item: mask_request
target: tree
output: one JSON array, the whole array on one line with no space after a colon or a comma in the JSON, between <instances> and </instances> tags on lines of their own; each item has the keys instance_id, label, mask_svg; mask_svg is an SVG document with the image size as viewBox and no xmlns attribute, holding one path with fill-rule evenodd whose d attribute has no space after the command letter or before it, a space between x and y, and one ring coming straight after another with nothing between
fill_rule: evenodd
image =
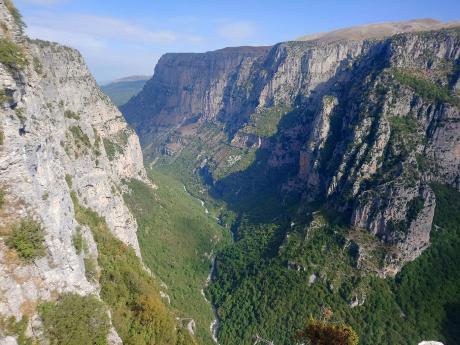
<instances>
[{"instance_id":1,"label":"tree","mask_svg":"<svg viewBox=\"0 0 460 345\"><path fill-rule=\"evenodd\" d=\"M298 341L309 341L313 345L357 345L359 342L359 338L356 332L349 326L341 324L334 324L324 321L310 319L305 329L298 333L296 337Z\"/></svg>"}]
</instances>

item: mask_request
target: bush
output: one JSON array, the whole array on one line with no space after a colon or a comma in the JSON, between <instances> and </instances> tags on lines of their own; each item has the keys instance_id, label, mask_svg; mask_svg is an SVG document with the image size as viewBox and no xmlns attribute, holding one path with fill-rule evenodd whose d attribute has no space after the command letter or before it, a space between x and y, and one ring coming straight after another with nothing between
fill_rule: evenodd
<instances>
[{"instance_id":1,"label":"bush","mask_svg":"<svg viewBox=\"0 0 460 345\"><path fill-rule=\"evenodd\" d=\"M173 317L160 298L158 289L154 280L144 269L134 250L123 243L112 235L104 219L95 212L79 204L76 193L72 190L71 195L74 205L76 218L79 224L87 226L91 229L98 248L98 262L101 269L100 280L101 290L101 298L107 303L111 310L113 323L124 344L129 345L147 345L151 344L166 345L175 344L177 340L176 325Z\"/></svg>"},{"instance_id":2,"label":"bush","mask_svg":"<svg viewBox=\"0 0 460 345\"><path fill-rule=\"evenodd\" d=\"M64 116L69 119L80 120L80 118L79 114L76 113L70 110L66 110L64 113Z\"/></svg>"},{"instance_id":3,"label":"bush","mask_svg":"<svg viewBox=\"0 0 460 345\"><path fill-rule=\"evenodd\" d=\"M10 13L13 17L16 23L19 27L21 31L21 33L26 25L23 20L22 17L21 13L18 10L14 5L12 1L13 0L5 0L5 4Z\"/></svg>"},{"instance_id":4,"label":"bush","mask_svg":"<svg viewBox=\"0 0 460 345\"><path fill-rule=\"evenodd\" d=\"M87 134L83 132L83 130L78 126L73 126L69 128L69 129L72 134L74 138L75 144L78 148L82 148L82 145L86 147L91 147L91 143L89 138Z\"/></svg>"},{"instance_id":5,"label":"bush","mask_svg":"<svg viewBox=\"0 0 460 345\"><path fill-rule=\"evenodd\" d=\"M310 341L312 345L357 345L359 342L359 338L355 331L351 327L344 325L327 323L328 322L311 319L304 330L298 333L297 338L302 341Z\"/></svg>"},{"instance_id":6,"label":"bush","mask_svg":"<svg viewBox=\"0 0 460 345\"><path fill-rule=\"evenodd\" d=\"M49 302L44 303L39 306L39 313L43 321L45 333L51 345L59 345L63 344L70 345L106 345L110 324L108 314L105 305L94 296L81 296L74 294L65 294L57 303Z\"/></svg>"},{"instance_id":7,"label":"bush","mask_svg":"<svg viewBox=\"0 0 460 345\"><path fill-rule=\"evenodd\" d=\"M0 189L0 209L2 208L5 202L5 192L1 187Z\"/></svg>"},{"instance_id":8,"label":"bush","mask_svg":"<svg viewBox=\"0 0 460 345\"><path fill-rule=\"evenodd\" d=\"M1 105L4 103L9 102L14 98L6 94L5 90L0 90L0 101Z\"/></svg>"},{"instance_id":9,"label":"bush","mask_svg":"<svg viewBox=\"0 0 460 345\"><path fill-rule=\"evenodd\" d=\"M71 175L70 174L66 174L65 176L65 180L69 188L71 189L73 185L73 180Z\"/></svg>"},{"instance_id":10,"label":"bush","mask_svg":"<svg viewBox=\"0 0 460 345\"><path fill-rule=\"evenodd\" d=\"M27 262L33 261L34 259L45 255L44 236L41 226L36 221L30 220L23 220L19 225L15 227L6 242L7 246L12 249L15 249L21 259Z\"/></svg>"},{"instance_id":11,"label":"bush","mask_svg":"<svg viewBox=\"0 0 460 345\"><path fill-rule=\"evenodd\" d=\"M77 231L74 235L73 238L73 244L76 250L76 253L79 254L83 251L84 245L84 240L80 230L78 228Z\"/></svg>"},{"instance_id":12,"label":"bush","mask_svg":"<svg viewBox=\"0 0 460 345\"><path fill-rule=\"evenodd\" d=\"M85 277L86 277L88 281L93 282L98 280L98 274L96 262L94 258L92 257L88 257L90 258L84 258L85 273Z\"/></svg>"},{"instance_id":13,"label":"bush","mask_svg":"<svg viewBox=\"0 0 460 345\"><path fill-rule=\"evenodd\" d=\"M117 154L118 153L123 151L121 147L121 146L114 142L109 140L109 139L104 138L103 141L104 147L108 158L111 162L114 159Z\"/></svg>"},{"instance_id":14,"label":"bush","mask_svg":"<svg viewBox=\"0 0 460 345\"><path fill-rule=\"evenodd\" d=\"M21 47L13 42L5 38L0 38L0 63L1 63L11 70L18 69L22 69L27 66L28 62Z\"/></svg>"},{"instance_id":15,"label":"bush","mask_svg":"<svg viewBox=\"0 0 460 345\"><path fill-rule=\"evenodd\" d=\"M29 322L29 318L27 316L23 316L21 320L18 321L14 316L7 318L3 318L0 314L0 337L4 337L11 336L16 337L18 345L36 345L37 343L30 338L26 336L27 326Z\"/></svg>"}]
</instances>

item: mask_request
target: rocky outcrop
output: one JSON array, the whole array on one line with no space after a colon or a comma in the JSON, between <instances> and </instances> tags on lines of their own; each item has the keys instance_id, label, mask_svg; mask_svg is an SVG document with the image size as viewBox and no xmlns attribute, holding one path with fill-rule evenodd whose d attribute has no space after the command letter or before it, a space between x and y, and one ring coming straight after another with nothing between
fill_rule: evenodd
<instances>
[{"instance_id":1,"label":"rocky outcrop","mask_svg":"<svg viewBox=\"0 0 460 345\"><path fill-rule=\"evenodd\" d=\"M279 192L300 194L305 202L320 201L344 214L350 214L350 226L366 229L391 248L385 260L385 274L395 274L405 262L415 259L428 245L436 201L429 184L434 181L460 188L459 68L460 62L460 29L454 28L432 31L399 34L388 38L367 40L357 39L312 40L281 43L270 48L236 48L201 54L167 54L157 65L155 75L142 92L121 109L139 133L147 156L155 158L166 152L175 157L190 149L197 158L191 164L201 172L206 167L207 182L219 180L219 191L227 189L224 177L245 169L255 158L254 150L263 151L267 166L281 183L266 188L277 188ZM237 197L240 190L228 190ZM258 183L263 184L265 180L261 175ZM236 185L230 178L229 188ZM262 162L253 161L254 168Z\"/></svg>"},{"instance_id":2,"label":"rocky outcrop","mask_svg":"<svg viewBox=\"0 0 460 345\"><path fill-rule=\"evenodd\" d=\"M83 295L99 293L98 281L90 281L85 275L84 257L97 258L97 250L91 231L85 227L80 227L75 218L75 212L70 191L75 191L79 203L94 210L104 218L115 236L135 249L136 253L140 255L136 234L137 223L123 202L122 191L123 179L146 179L139 142L135 133L130 129L117 109L100 90L80 55L76 50L48 42L30 40L21 35L17 23L2 0L0 4L1 38L13 42L20 53L27 60L27 64L20 66L0 63L0 88L2 92L0 126L3 139L0 148L0 186L5 195L5 202L1 210L0 225L1 230L0 245L0 317L14 316L19 320L24 315L30 316L33 324L36 320L36 307L39 302L52 299L64 292L73 292ZM26 218L32 218L42 225L45 236L46 255L30 263L24 263L4 242L14 225ZM88 247L87 253L77 253L73 238L80 231ZM109 340L114 344L121 342L113 329ZM16 343L9 338L0 339L1 344Z\"/></svg>"}]
</instances>

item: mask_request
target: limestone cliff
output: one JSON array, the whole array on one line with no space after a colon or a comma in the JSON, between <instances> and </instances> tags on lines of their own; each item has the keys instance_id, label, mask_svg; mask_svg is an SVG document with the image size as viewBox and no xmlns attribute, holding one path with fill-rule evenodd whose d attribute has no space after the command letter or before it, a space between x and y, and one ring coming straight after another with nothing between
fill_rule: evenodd
<instances>
[{"instance_id":1,"label":"limestone cliff","mask_svg":"<svg viewBox=\"0 0 460 345\"><path fill-rule=\"evenodd\" d=\"M31 326L37 321L36 307L39 302L49 300L65 292L73 292L83 295L98 293L99 285L96 280L89 281L85 274L85 258L97 258L97 249L92 235L88 228L79 226L75 218L74 205L71 198L71 189L75 192L80 204L90 208L103 217L116 237L133 248L140 255L136 234L137 224L122 199L122 179L138 179L146 181L141 150L137 136L128 126L117 109L100 90L80 55L76 50L53 43L30 40L24 36L17 19L12 15L10 2L0 1L0 38L2 45L10 43L15 50L16 61L0 60L0 132L2 139L0 145L0 187L4 197L0 220L0 317L15 316L19 321L24 314L33 318L27 332L35 330ZM24 219L34 219L44 230L46 255L29 263L22 262L13 250L4 245L11 228ZM88 253L77 253L73 240L79 231L87 243ZM0 344L15 344L14 337L0 338ZM110 342L120 344L120 340L112 330Z\"/></svg>"},{"instance_id":2,"label":"limestone cliff","mask_svg":"<svg viewBox=\"0 0 460 345\"><path fill-rule=\"evenodd\" d=\"M289 194L300 196L305 203L320 201L347 216L350 228L365 228L389 248L381 275L395 274L405 262L415 259L428 246L435 204L435 199L429 183L436 181L460 188L459 122L460 32L458 27L424 32L404 33L381 39L352 39L298 41L281 43L269 48L236 48L203 54L181 54L167 55L160 60L153 78L139 95L121 109L138 132L146 153L151 159L164 155L193 158L193 168L200 172L217 192L239 198L251 192L237 187L246 169L267 165L256 176L247 174L246 178L255 178L251 188L266 184L266 188L276 188L283 198ZM267 177L277 175L275 184Z\"/></svg>"}]
</instances>

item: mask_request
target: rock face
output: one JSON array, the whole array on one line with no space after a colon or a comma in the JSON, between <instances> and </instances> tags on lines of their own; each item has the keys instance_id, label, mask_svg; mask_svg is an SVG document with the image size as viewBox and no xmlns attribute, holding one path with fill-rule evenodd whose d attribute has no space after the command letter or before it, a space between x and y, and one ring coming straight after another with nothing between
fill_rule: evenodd
<instances>
[{"instance_id":1,"label":"rock face","mask_svg":"<svg viewBox=\"0 0 460 345\"><path fill-rule=\"evenodd\" d=\"M228 91L229 79L239 85L239 79L243 79L256 59L267 52L269 48L240 47L242 48L229 48L203 54L167 54L162 57L155 69L154 78L147 83L143 91L122 107L124 114L130 123L142 124L149 117L150 126L144 127L143 132L149 137L163 127L168 128L184 124L196 122L198 116L202 120L214 117L229 106L223 101ZM151 118L149 114L159 115Z\"/></svg>"},{"instance_id":2,"label":"rock face","mask_svg":"<svg viewBox=\"0 0 460 345\"><path fill-rule=\"evenodd\" d=\"M254 183L273 183L263 177L277 175L278 184L266 188L277 188L280 193L300 195L306 203L320 200L343 214L348 214L351 228L365 228L389 248L381 275L395 274L404 263L417 257L428 245L436 201L429 183L438 182L460 188L459 68L460 64L460 28L433 31L405 33L378 40L322 40L285 42L266 49L235 48L202 54L168 54L159 61L155 74L141 93L122 108L127 120L136 128L147 155L153 159L162 155L184 158L221 192L239 194L241 190L231 190L239 171L262 165L259 157L265 157L266 168Z\"/></svg>"},{"instance_id":3,"label":"rock face","mask_svg":"<svg viewBox=\"0 0 460 345\"><path fill-rule=\"evenodd\" d=\"M135 132L130 129L117 109L100 90L87 68L81 56L76 50L48 42L32 41L20 34L20 29L3 1L0 3L1 39L7 39L18 45L28 62L23 68L0 63L0 88L2 92L1 103L0 130L3 138L0 148L0 186L5 194L5 203L1 210L0 223L1 232L0 245L0 316L5 317L14 316L19 320L24 314L34 318L38 301L49 300L64 292L73 292L84 295L99 292L98 283L85 278L84 254L77 254L73 239L78 227L70 194L71 189L75 191L80 203L92 209L105 218L114 235L140 253L136 235L137 224L124 203L121 193L122 179L146 179L139 142ZM46 255L30 264L23 263L12 250L6 247L4 240L12 226L26 218L32 218L41 224L45 234ZM81 232L88 246L88 256L97 257L97 249L90 230L82 227ZM121 343L113 329L109 340L114 344ZM1 344L13 344L12 337L0 339Z\"/></svg>"}]
</instances>

